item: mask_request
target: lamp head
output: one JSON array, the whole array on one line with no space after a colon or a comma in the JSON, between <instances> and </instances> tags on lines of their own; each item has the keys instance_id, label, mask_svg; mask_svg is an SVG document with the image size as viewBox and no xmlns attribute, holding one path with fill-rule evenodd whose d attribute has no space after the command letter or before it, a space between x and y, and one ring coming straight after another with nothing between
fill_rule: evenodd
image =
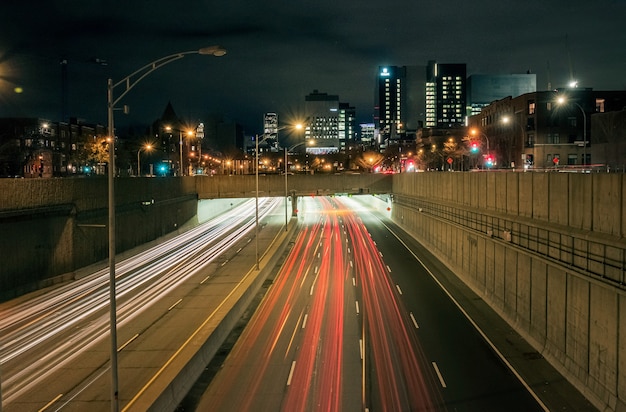
<instances>
[{"instance_id":1,"label":"lamp head","mask_svg":"<svg viewBox=\"0 0 626 412\"><path fill-rule=\"evenodd\" d=\"M224 56L227 52L226 49L222 48L221 46L215 45L213 46L205 47L198 50L198 53L202 55L210 55L218 57Z\"/></svg>"}]
</instances>

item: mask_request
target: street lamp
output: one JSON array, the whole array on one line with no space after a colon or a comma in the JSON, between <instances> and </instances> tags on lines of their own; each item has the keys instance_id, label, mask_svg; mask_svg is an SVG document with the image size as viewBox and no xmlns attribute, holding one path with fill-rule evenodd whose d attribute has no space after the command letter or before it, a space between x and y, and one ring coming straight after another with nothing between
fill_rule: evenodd
<instances>
[{"instance_id":1,"label":"street lamp","mask_svg":"<svg viewBox=\"0 0 626 412\"><path fill-rule=\"evenodd\" d=\"M256 266L256 270L259 270L259 250L258 246L259 226L259 208L258 204L259 192L259 175L258 171L259 163L259 136L258 133L255 137L255 181L256 185L255 198L255 244ZM267 135L263 134L261 141L262 142L273 136L271 134ZM289 125L275 129L276 133L289 127L293 126ZM285 205L286 227L287 225L287 199L285 196ZM300 129L304 126L298 124L293 127ZM287 177L286 162L285 163L285 178ZM287 182L285 179L285 187L287 188Z\"/></svg>"},{"instance_id":2,"label":"street lamp","mask_svg":"<svg viewBox=\"0 0 626 412\"><path fill-rule=\"evenodd\" d=\"M288 148L286 146L284 150L284 154L285 186L285 231L287 231L288 221L288 207L287 203L288 197L288 153L301 145L305 145L309 142L305 141L296 144ZM294 127L300 130L303 126L299 124Z\"/></svg>"},{"instance_id":3,"label":"street lamp","mask_svg":"<svg viewBox=\"0 0 626 412\"><path fill-rule=\"evenodd\" d=\"M219 57L226 54L226 50L219 46L211 46L197 50L178 53L166 56L156 60L142 67L116 83L110 77L107 82L107 105L109 145L108 196L108 225L109 261L110 302L111 368L111 411L115 412L119 410L118 387L117 342L116 301L115 256L115 231L116 227L115 214L114 180L115 176L115 138L113 113L121 99L139 82L154 71L165 65L182 58L189 54L195 54L210 55ZM124 87L122 93L115 99L113 95L114 90L120 86ZM128 112L126 105L123 112Z\"/></svg>"},{"instance_id":4,"label":"street lamp","mask_svg":"<svg viewBox=\"0 0 626 412\"><path fill-rule=\"evenodd\" d=\"M183 161L183 137L182 131L179 130L179 149L180 155L179 172L180 176L184 176ZM186 133L188 137L192 137L193 133L192 131L187 131Z\"/></svg>"},{"instance_id":5,"label":"street lamp","mask_svg":"<svg viewBox=\"0 0 626 412\"><path fill-rule=\"evenodd\" d=\"M137 171L137 176L140 177L141 175L140 156L141 151L150 151L152 150L152 146L149 144L148 144L144 146L139 148L139 149L137 152L137 164L138 162Z\"/></svg>"},{"instance_id":6,"label":"street lamp","mask_svg":"<svg viewBox=\"0 0 626 412\"><path fill-rule=\"evenodd\" d=\"M583 167L587 164L587 156L586 152L587 142L587 126L586 113L580 104L576 102L570 102L579 108L583 116L583 159L582 163ZM558 97L557 102L560 105L564 105L567 101L566 97Z\"/></svg>"}]
</instances>

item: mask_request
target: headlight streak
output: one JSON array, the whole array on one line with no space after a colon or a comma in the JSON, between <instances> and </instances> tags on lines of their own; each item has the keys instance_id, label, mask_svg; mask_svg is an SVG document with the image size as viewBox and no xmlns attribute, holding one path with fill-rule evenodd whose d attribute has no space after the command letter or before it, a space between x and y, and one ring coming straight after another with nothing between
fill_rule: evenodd
<instances>
[{"instance_id":1,"label":"headlight streak","mask_svg":"<svg viewBox=\"0 0 626 412\"><path fill-rule=\"evenodd\" d=\"M3 365L3 396L6 404L27 390L108 335L108 314L104 313L108 305L108 267L23 303L2 309L0 323L0 361ZM254 228L254 200L250 201L199 226L134 256L119 262L117 266L118 297L118 326L125 324L220 255L235 241L242 238ZM10 374L6 364L45 344L47 355L30 365L20 367L18 372ZM264 198L260 204L260 216L265 217L281 200ZM89 316L98 316L86 327L79 327ZM58 336L69 332L69 336L64 336L60 342ZM149 283L151 288L138 290Z\"/></svg>"}]
</instances>

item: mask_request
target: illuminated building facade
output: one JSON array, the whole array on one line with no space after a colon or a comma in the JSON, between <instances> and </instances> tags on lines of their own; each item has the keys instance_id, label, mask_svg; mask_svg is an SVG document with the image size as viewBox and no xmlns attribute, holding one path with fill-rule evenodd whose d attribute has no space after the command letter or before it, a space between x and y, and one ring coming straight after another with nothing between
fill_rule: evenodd
<instances>
[{"instance_id":1,"label":"illuminated building facade","mask_svg":"<svg viewBox=\"0 0 626 412\"><path fill-rule=\"evenodd\" d=\"M348 104L339 102L339 97L336 95L331 95L314 90L311 94L305 96L305 111L308 119L305 129L305 139L313 141L306 148L307 153L318 154L328 154L344 152L349 145L354 136L355 122L355 109Z\"/></svg>"},{"instance_id":2,"label":"illuminated building facade","mask_svg":"<svg viewBox=\"0 0 626 412\"><path fill-rule=\"evenodd\" d=\"M429 61L426 74L426 127L439 128L460 127L465 125L466 121L466 64L440 64L434 61Z\"/></svg>"}]
</instances>

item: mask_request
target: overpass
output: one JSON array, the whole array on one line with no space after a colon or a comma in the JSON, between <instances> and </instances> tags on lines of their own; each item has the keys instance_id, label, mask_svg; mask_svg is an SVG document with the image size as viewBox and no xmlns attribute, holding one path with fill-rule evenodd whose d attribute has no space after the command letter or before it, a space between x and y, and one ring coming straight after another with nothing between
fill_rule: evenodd
<instances>
[{"instance_id":1,"label":"overpass","mask_svg":"<svg viewBox=\"0 0 626 412\"><path fill-rule=\"evenodd\" d=\"M394 220L423 244L494 309L600 409L626 410L626 241L626 218L623 205L626 195L624 176L615 174L494 173L419 173L392 175L288 175L289 196L374 193L391 193L394 199L392 214ZM0 246L3 252L3 264L0 268L0 298L4 299L58 280L69 279L77 268L107 258L107 231L99 228L106 220L106 179L0 180ZM256 176L204 176L177 178L117 178L118 251L125 250L196 223L197 201L202 199L253 197L256 193ZM284 175L259 176L259 196L285 196Z\"/></svg>"},{"instance_id":2,"label":"overpass","mask_svg":"<svg viewBox=\"0 0 626 412\"><path fill-rule=\"evenodd\" d=\"M314 195L355 194L374 194L391 193L392 187L392 175L367 173L363 174L339 173L335 174L292 174L287 176L276 174L260 175L258 180L259 186L259 196L264 197L301 196ZM196 176L196 188L199 199L250 197L256 197L256 175L217 175L215 176Z\"/></svg>"}]
</instances>

